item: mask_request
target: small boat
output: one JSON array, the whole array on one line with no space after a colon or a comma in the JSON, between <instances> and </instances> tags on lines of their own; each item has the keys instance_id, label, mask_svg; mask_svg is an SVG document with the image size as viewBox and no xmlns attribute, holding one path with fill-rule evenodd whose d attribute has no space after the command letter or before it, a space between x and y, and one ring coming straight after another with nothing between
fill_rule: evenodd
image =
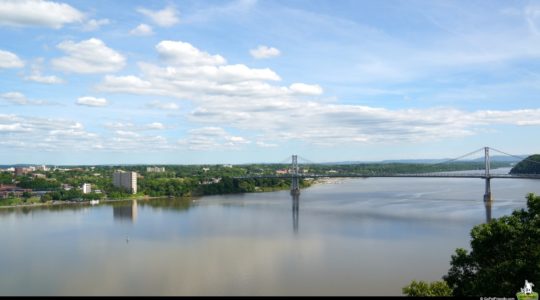
<instances>
[{"instance_id":1,"label":"small boat","mask_svg":"<svg viewBox=\"0 0 540 300\"><path fill-rule=\"evenodd\" d=\"M99 204L99 200L91 200L90 203L91 205L95 205Z\"/></svg>"}]
</instances>

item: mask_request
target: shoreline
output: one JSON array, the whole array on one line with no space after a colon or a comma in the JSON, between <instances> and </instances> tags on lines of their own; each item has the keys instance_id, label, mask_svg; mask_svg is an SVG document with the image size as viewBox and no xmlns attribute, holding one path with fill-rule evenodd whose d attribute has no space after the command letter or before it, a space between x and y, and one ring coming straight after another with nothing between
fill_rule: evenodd
<instances>
[{"instance_id":1,"label":"shoreline","mask_svg":"<svg viewBox=\"0 0 540 300\"><path fill-rule=\"evenodd\" d=\"M50 203L36 203L28 204L10 205L0 206L0 209L27 208L42 207L47 207L61 205L87 205L94 206L88 201L64 201L56 200ZM168 196L140 196L142 197L132 198L110 199L99 199L100 203L95 205L103 203L107 203L124 201L135 200L149 200L156 199L171 198ZM310 186L306 187L307 188L319 184L339 184L344 182L347 178L339 178L322 177L310 181ZM256 191L250 193L263 193L283 191L289 189L274 189L265 191L264 189ZM198 198L206 196L225 195L229 194L214 194L212 195L202 195L186 197L187 198ZM241 194L251 194L249 193L238 193ZM175 198L183 198L181 197L172 197Z\"/></svg>"},{"instance_id":2,"label":"shoreline","mask_svg":"<svg viewBox=\"0 0 540 300\"><path fill-rule=\"evenodd\" d=\"M62 201L56 200L51 203L34 203L30 204L12 205L0 206L0 209L6 208L23 208L27 207L31 208L36 207L44 207L62 205L87 205L94 206L88 201L82 201L78 202L74 201ZM124 201L135 200L139 201L140 200L148 200L162 198L168 198L168 196L156 196L152 197L148 196L143 196L145 197L133 198L109 199L100 199L98 205L102 203L119 202Z\"/></svg>"}]
</instances>

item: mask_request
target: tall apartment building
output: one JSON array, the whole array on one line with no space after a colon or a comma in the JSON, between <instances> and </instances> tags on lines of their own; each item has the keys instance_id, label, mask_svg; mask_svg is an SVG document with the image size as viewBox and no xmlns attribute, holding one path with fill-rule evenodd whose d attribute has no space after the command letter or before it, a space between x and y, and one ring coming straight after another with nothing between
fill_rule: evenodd
<instances>
[{"instance_id":1,"label":"tall apartment building","mask_svg":"<svg viewBox=\"0 0 540 300\"><path fill-rule=\"evenodd\" d=\"M91 184L87 183L84 183L81 187L83 194L86 194L91 193Z\"/></svg>"},{"instance_id":2,"label":"tall apartment building","mask_svg":"<svg viewBox=\"0 0 540 300\"><path fill-rule=\"evenodd\" d=\"M117 171L113 173L113 184L114 186L123 188L130 192L130 193L135 194L137 193L137 173L135 172L134 172Z\"/></svg>"}]
</instances>

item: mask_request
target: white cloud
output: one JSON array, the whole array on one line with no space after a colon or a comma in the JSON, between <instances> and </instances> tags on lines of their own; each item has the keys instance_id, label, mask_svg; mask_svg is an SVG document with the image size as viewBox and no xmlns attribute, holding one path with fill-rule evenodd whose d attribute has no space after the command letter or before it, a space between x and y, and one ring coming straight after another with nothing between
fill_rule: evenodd
<instances>
[{"instance_id":1,"label":"white cloud","mask_svg":"<svg viewBox=\"0 0 540 300\"><path fill-rule=\"evenodd\" d=\"M250 50L250 54L255 58L260 59L268 58L278 56L280 55L280 50L277 49L277 48L260 45L258 48Z\"/></svg>"},{"instance_id":2,"label":"white cloud","mask_svg":"<svg viewBox=\"0 0 540 300\"><path fill-rule=\"evenodd\" d=\"M36 0L4 0L0 2L0 25L15 26L43 26L58 29L62 27L65 24L77 22L82 22L84 15L78 10L67 4L50 1Z\"/></svg>"},{"instance_id":3,"label":"white cloud","mask_svg":"<svg viewBox=\"0 0 540 300\"><path fill-rule=\"evenodd\" d=\"M79 97L76 102L78 106L79 105L95 107L101 107L106 106L109 104L106 98L99 98L87 96L84 97Z\"/></svg>"},{"instance_id":4,"label":"white cloud","mask_svg":"<svg viewBox=\"0 0 540 300\"><path fill-rule=\"evenodd\" d=\"M232 149L237 149L241 146L250 143L250 141L240 136L233 136L226 132L222 127L205 127L189 130L187 138L182 139L177 142L182 147L186 147L191 150L209 150Z\"/></svg>"},{"instance_id":5,"label":"white cloud","mask_svg":"<svg viewBox=\"0 0 540 300\"><path fill-rule=\"evenodd\" d=\"M21 93L17 92L10 92L6 93L0 94L0 99L16 104L24 105L28 103L28 99Z\"/></svg>"},{"instance_id":6,"label":"white cloud","mask_svg":"<svg viewBox=\"0 0 540 300\"><path fill-rule=\"evenodd\" d=\"M271 148L278 147L278 145L273 143L268 143L261 141L257 141L256 144L257 146L265 148Z\"/></svg>"},{"instance_id":7,"label":"white cloud","mask_svg":"<svg viewBox=\"0 0 540 300\"><path fill-rule=\"evenodd\" d=\"M9 92L1 94L0 95L0 100L11 103L11 104L22 105L40 105L49 104L45 101L41 100L33 100L29 99L23 94L19 92Z\"/></svg>"},{"instance_id":8,"label":"white cloud","mask_svg":"<svg viewBox=\"0 0 540 300\"><path fill-rule=\"evenodd\" d=\"M94 19L91 19L84 24L83 29L85 31L93 31L98 30L101 26L110 24L111 23L110 20L106 19L102 19L98 20Z\"/></svg>"},{"instance_id":9,"label":"white cloud","mask_svg":"<svg viewBox=\"0 0 540 300\"><path fill-rule=\"evenodd\" d=\"M159 54L166 62L178 65L221 65L226 63L225 59L219 55L211 55L196 48L189 43L180 41L175 41L165 40L156 45L156 49Z\"/></svg>"},{"instance_id":10,"label":"white cloud","mask_svg":"<svg viewBox=\"0 0 540 300\"><path fill-rule=\"evenodd\" d=\"M154 33L151 26L150 26L146 24L139 24L138 26L130 31L130 35L141 36L146 36L151 35Z\"/></svg>"},{"instance_id":11,"label":"white cloud","mask_svg":"<svg viewBox=\"0 0 540 300\"><path fill-rule=\"evenodd\" d=\"M20 68L24 66L24 62L15 54L11 52L2 50L0 50L0 69L3 68Z\"/></svg>"},{"instance_id":12,"label":"white cloud","mask_svg":"<svg viewBox=\"0 0 540 300\"><path fill-rule=\"evenodd\" d=\"M156 24L162 27L169 27L179 22L178 13L174 6L169 6L161 10L155 11L143 8L136 9L138 12L146 16L152 20Z\"/></svg>"},{"instance_id":13,"label":"white cloud","mask_svg":"<svg viewBox=\"0 0 540 300\"><path fill-rule=\"evenodd\" d=\"M35 74L28 76L24 77L25 80L33 81L41 83L50 84L58 84L65 83L63 82L65 81L58 77L53 75L49 76L43 76L39 74Z\"/></svg>"},{"instance_id":14,"label":"white cloud","mask_svg":"<svg viewBox=\"0 0 540 300\"><path fill-rule=\"evenodd\" d=\"M173 102L166 102L168 103L157 101L158 100L148 103L146 106L150 108L165 110L178 110L179 108L178 104L177 104Z\"/></svg>"},{"instance_id":15,"label":"white cloud","mask_svg":"<svg viewBox=\"0 0 540 300\"><path fill-rule=\"evenodd\" d=\"M195 55L180 67L176 66L162 67L146 63L139 63L140 76L107 76L97 89L112 92L123 92L174 97L182 101L191 101L194 108L188 115L188 120L206 127L190 130L187 136L179 141L179 145L191 149L235 149L249 143L249 139L243 136L230 134L220 127L223 123L232 128L255 134L260 142L255 143L260 147L270 147L284 141L295 140L321 145L393 142L413 142L463 137L473 135L494 124L534 126L540 117L540 109L499 111L482 111L470 112L446 108L396 110L358 105L330 104L317 100L324 90L317 84L293 83L289 87L269 84L278 80L279 76L269 69L252 69L243 65L218 65L207 52L200 60L202 51L188 44Z\"/></svg>"},{"instance_id":16,"label":"white cloud","mask_svg":"<svg viewBox=\"0 0 540 300\"><path fill-rule=\"evenodd\" d=\"M31 66L31 75L27 76L24 77L25 80L37 82L47 84L59 84L64 83L64 80L56 76L50 75L52 76L45 76L41 74L42 66L44 59L42 58L37 58Z\"/></svg>"},{"instance_id":17,"label":"white cloud","mask_svg":"<svg viewBox=\"0 0 540 300\"><path fill-rule=\"evenodd\" d=\"M59 150L87 150L99 140L98 135L86 131L81 123L63 119L44 118L29 116L21 116L0 114L0 145L8 147L24 149L38 149L46 151ZM10 134L10 132L15 132L18 134Z\"/></svg>"},{"instance_id":18,"label":"white cloud","mask_svg":"<svg viewBox=\"0 0 540 300\"><path fill-rule=\"evenodd\" d=\"M118 71L124 67L126 59L119 53L108 47L100 40L92 37L91 39L82 41L78 43L71 41L65 41L57 45L57 47L68 54L68 56L63 57L52 60L52 65L56 68L65 72L82 73L98 73Z\"/></svg>"},{"instance_id":19,"label":"white cloud","mask_svg":"<svg viewBox=\"0 0 540 300\"><path fill-rule=\"evenodd\" d=\"M152 122L154 123L147 124L146 127L147 129L152 130L161 130L165 129L165 127L162 123L156 122Z\"/></svg>"},{"instance_id":20,"label":"white cloud","mask_svg":"<svg viewBox=\"0 0 540 300\"><path fill-rule=\"evenodd\" d=\"M294 83L289 86L290 90L296 93L308 95L319 95L323 93L323 89L318 85L310 85L302 83Z\"/></svg>"}]
</instances>

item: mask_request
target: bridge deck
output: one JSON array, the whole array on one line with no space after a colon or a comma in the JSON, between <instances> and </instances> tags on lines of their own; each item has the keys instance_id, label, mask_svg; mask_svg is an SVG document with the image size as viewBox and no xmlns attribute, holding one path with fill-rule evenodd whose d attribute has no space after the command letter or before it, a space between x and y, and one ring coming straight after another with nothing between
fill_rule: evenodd
<instances>
[{"instance_id":1,"label":"bridge deck","mask_svg":"<svg viewBox=\"0 0 540 300\"><path fill-rule=\"evenodd\" d=\"M290 179L294 177L299 178L352 178L356 177L365 178L478 178L483 179L490 178L513 179L540 179L540 174L521 174L517 175L509 174L490 174L488 177L484 174L462 174L440 173L435 174L433 173L422 173L420 174L299 174L295 176L290 174L286 175L259 175L241 176L233 177L237 179L245 179L268 178Z\"/></svg>"}]
</instances>

